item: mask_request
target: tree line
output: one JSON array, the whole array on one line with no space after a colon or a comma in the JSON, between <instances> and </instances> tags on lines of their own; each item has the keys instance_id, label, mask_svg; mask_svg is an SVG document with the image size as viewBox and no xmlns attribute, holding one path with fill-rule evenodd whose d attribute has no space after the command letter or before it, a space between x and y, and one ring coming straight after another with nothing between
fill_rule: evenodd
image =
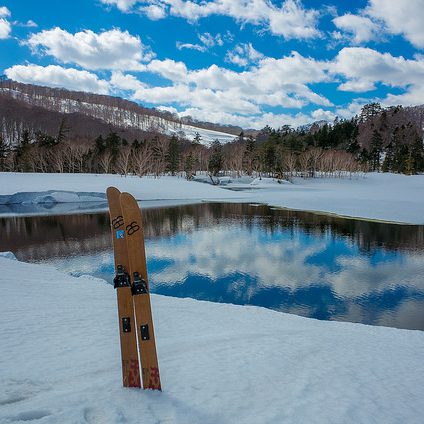
<instances>
[{"instance_id":1,"label":"tree line","mask_svg":"<svg viewBox=\"0 0 424 424\"><path fill-rule=\"evenodd\" d=\"M422 135L412 122L402 120L393 126L391 115L401 115L401 110L379 108L377 103L365 106L360 115L349 120L336 120L332 123L315 124L308 128L294 129L287 125L274 129L267 126L255 136L244 137L243 132L230 143L223 145L217 140L209 146L202 145L199 133L192 142L176 135L169 136L153 132L138 139L127 140L111 128L110 133L82 139L69 136L70 128L64 117L54 134L22 127L19 132L19 139L12 145L8 144L0 131L0 171L78 173L109 173L159 176L164 174L183 175L190 180L199 171L207 172L214 182L217 175L252 176L266 176L282 179L290 179L296 176L310 178L322 176L331 177L346 177L358 172L377 171L413 174L424 172L424 151Z\"/></svg>"}]
</instances>

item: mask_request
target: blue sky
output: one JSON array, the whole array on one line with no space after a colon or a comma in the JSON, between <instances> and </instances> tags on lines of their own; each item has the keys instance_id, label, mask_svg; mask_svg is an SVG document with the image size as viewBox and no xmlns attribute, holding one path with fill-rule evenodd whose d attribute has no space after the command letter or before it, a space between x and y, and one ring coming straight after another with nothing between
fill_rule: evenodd
<instances>
[{"instance_id":1,"label":"blue sky","mask_svg":"<svg viewBox=\"0 0 424 424\"><path fill-rule=\"evenodd\" d=\"M205 0L201 1L169 0L78 0L57 2L52 0L0 0L0 72L17 81L122 96L146 106L166 109L181 116L189 115L196 119L238 125L247 128L261 128L267 124L276 127L286 124L294 126L321 119L333 120L335 116L348 118L357 113L365 103L376 100L386 105L424 104L424 0L361 0L353 2L330 0L324 3L313 0Z\"/></svg>"}]
</instances>

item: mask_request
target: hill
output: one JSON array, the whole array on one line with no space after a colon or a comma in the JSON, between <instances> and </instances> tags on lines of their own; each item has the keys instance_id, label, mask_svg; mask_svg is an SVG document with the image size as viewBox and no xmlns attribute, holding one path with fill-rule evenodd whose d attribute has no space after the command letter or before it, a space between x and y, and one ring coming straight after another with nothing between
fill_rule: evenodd
<instances>
[{"instance_id":1,"label":"hill","mask_svg":"<svg viewBox=\"0 0 424 424\"><path fill-rule=\"evenodd\" d=\"M239 127L225 126L207 123L197 123L187 118L180 119L177 115L167 112L143 107L133 102L117 97L80 92L57 88L52 88L20 83L9 80L0 81L0 118L3 123L3 134L7 141L12 144L19 135L19 128L24 121L26 127L34 131L40 130L54 136L60 122L65 119L73 134L83 138L106 133L113 131L128 139L136 138L143 139L143 133L157 133L169 135L174 134L191 141L196 138L202 144L210 144L213 140L217 139L224 143L231 141L243 130Z\"/></svg>"}]
</instances>

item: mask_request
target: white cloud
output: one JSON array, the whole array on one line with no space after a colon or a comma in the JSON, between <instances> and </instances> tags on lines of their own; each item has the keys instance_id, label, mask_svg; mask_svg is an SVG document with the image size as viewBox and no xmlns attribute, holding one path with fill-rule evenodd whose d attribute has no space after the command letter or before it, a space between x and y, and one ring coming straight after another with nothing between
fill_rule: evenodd
<instances>
[{"instance_id":1,"label":"white cloud","mask_svg":"<svg viewBox=\"0 0 424 424\"><path fill-rule=\"evenodd\" d=\"M316 38L321 36L320 32L316 27L319 14L318 11L312 9L308 10L304 9L299 0L286 0L280 9L272 7L269 16L269 26L272 33L277 35L281 35L286 39L303 39Z\"/></svg>"},{"instance_id":2,"label":"white cloud","mask_svg":"<svg viewBox=\"0 0 424 424\"><path fill-rule=\"evenodd\" d=\"M179 113L179 116L190 116L198 120L223 123L240 126L244 128L253 128L260 129L268 125L274 128L280 127L283 125L290 125L294 128L309 123L314 120L310 115L299 113L294 115L286 114L262 113L260 114L245 116L234 113L230 113L223 111L216 110L210 111L198 108L188 108Z\"/></svg>"},{"instance_id":3,"label":"white cloud","mask_svg":"<svg viewBox=\"0 0 424 424\"><path fill-rule=\"evenodd\" d=\"M205 52L212 48L216 46L223 46L225 42L232 40L232 35L228 32L223 35L220 33L213 35L207 32L205 33L197 35L200 42L200 44L196 43L197 44L189 43L185 43L178 41L176 42L176 46L179 50L186 49L196 50L201 52Z\"/></svg>"},{"instance_id":4,"label":"white cloud","mask_svg":"<svg viewBox=\"0 0 424 424\"><path fill-rule=\"evenodd\" d=\"M138 4L142 4L141 9L151 19L165 18L165 14L183 18L191 22L213 15L229 16L239 22L263 26L276 35L282 36L286 39L308 39L322 36L317 27L319 12L313 9L305 9L300 0L284 0L280 8L268 0L215 0L198 2L187 0L101 0L102 3L118 7L121 11L128 12L132 10L137 11L132 7ZM152 16L151 7L156 11Z\"/></svg>"},{"instance_id":5,"label":"white cloud","mask_svg":"<svg viewBox=\"0 0 424 424\"><path fill-rule=\"evenodd\" d=\"M424 27L422 24L424 17L424 0L410 0L406 1L384 0L368 0L367 6L356 15L349 13L332 20L337 28L341 30L355 43L363 43L372 40L380 40L384 34L400 35L413 44L417 48L424 48Z\"/></svg>"},{"instance_id":6,"label":"white cloud","mask_svg":"<svg viewBox=\"0 0 424 424\"><path fill-rule=\"evenodd\" d=\"M10 11L7 7L3 6L1 7L0 8L0 40L9 38L12 29L11 26L10 22L5 18L7 18L11 16L11 12Z\"/></svg>"},{"instance_id":7,"label":"white cloud","mask_svg":"<svg viewBox=\"0 0 424 424\"><path fill-rule=\"evenodd\" d=\"M408 88L405 93L396 95L392 94L388 94L385 99L382 100L382 104L390 106L402 104L403 105L422 105L424 101L424 84L419 85L414 85Z\"/></svg>"},{"instance_id":8,"label":"white cloud","mask_svg":"<svg viewBox=\"0 0 424 424\"><path fill-rule=\"evenodd\" d=\"M128 12L137 2L138 4L138 0L99 0L103 3L107 5L114 5L120 10L124 12Z\"/></svg>"},{"instance_id":9,"label":"white cloud","mask_svg":"<svg viewBox=\"0 0 424 424\"><path fill-rule=\"evenodd\" d=\"M336 116L333 111L324 110L320 108L316 110L311 113L311 117L312 117L314 121L318 121L323 120L331 122L334 121L334 120Z\"/></svg>"},{"instance_id":10,"label":"white cloud","mask_svg":"<svg viewBox=\"0 0 424 424\"><path fill-rule=\"evenodd\" d=\"M70 68L64 68L60 66L50 65L45 67L32 64L27 65L16 65L5 70L6 77L19 82L25 83L42 85L52 87L59 87L66 88L70 90L83 91L101 94L109 94L109 82L99 79L98 76L87 71L82 71Z\"/></svg>"},{"instance_id":11,"label":"white cloud","mask_svg":"<svg viewBox=\"0 0 424 424\"><path fill-rule=\"evenodd\" d=\"M419 48L424 48L424 28L423 24L424 16L424 0L410 0L404 1L382 0L369 0L368 6L364 11L371 17L384 22L387 30L392 34L397 34L402 35L415 46Z\"/></svg>"},{"instance_id":12,"label":"white cloud","mask_svg":"<svg viewBox=\"0 0 424 424\"><path fill-rule=\"evenodd\" d=\"M11 16L11 12L10 11L7 7L3 6L1 7L0 8L0 18L4 18L9 17Z\"/></svg>"},{"instance_id":13,"label":"white cloud","mask_svg":"<svg viewBox=\"0 0 424 424\"><path fill-rule=\"evenodd\" d=\"M13 24L14 25L22 27L30 28L34 28L38 27L38 24L32 20L28 20L27 22L14 21Z\"/></svg>"},{"instance_id":14,"label":"white cloud","mask_svg":"<svg viewBox=\"0 0 424 424\"><path fill-rule=\"evenodd\" d=\"M353 42L358 44L377 39L381 36L381 30L380 26L369 18L364 16L354 15L349 13L342 16L337 17L333 19L333 22L337 28L341 30L350 34Z\"/></svg>"},{"instance_id":15,"label":"white cloud","mask_svg":"<svg viewBox=\"0 0 424 424\"><path fill-rule=\"evenodd\" d=\"M381 53L375 50L369 48L355 47L343 48L339 53L331 65L332 72L336 74L343 75L348 81L338 87L341 90L358 91L366 91L374 88L375 84L379 82L390 87L398 87L405 88L413 86L419 87L424 84L424 60L420 60L416 59L412 60L403 58L402 56L396 57L388 53Z\"/></svg>"},{"instance_id":16,"label":"white cloud","mask_svg":"<svg viewBox=\"0 0 424 424\"><path fill-rule=\"evenodd\" d=\"M138 70L144 68L140 61L150 61L154 55L148 47L144 46L138 36L134 36L125 31L121 31L117 29L102 32L98 34L90 30L83 31L72 34L57 27L50 30L45 30L35 34L31 35L27 42L34 52L38 52L55 57L59 61L63 63L73 63L89 70L106 69Z\"/></svg>"},{"instance_id":17,"label":"white cloud","mask_svg":"<svg viewBox=\"0 0 424 424\"><path fill-rule=\"evenodd\" d=\"M329 79L326 70L328 63L304 57L295 51L291 55L279 59L263 58L256 66L245 72L237 72L213 65L208 68L192 71L188 70L184 63L170 60L154 60L145 66L145 71L157 74L169 80L170 84L164 87L150 87L142 83L132 75L115 72L111 80L112 85L117 89L129 91L129 96L135 100L161 106L184 107L193 117L220 122L242 124L246 126L261 125L265 120L262 116L266 117L266 122L288 120L290 115L263 114L263 106L279 106L291 108L300 108L310 103L326 106L332 105L328 99L310 89L307 84L315 82L323 82ZM302 114L298 114L289 118L292 125L306 122L312 117Z\"/></svg>"},{"instance_id":18,"label":"white cloud","mask_svg":"<svg viewBox=\"0 0 424 424\"><path fill-rule=\"evenodd\" d=\"M140 12L141 12L146 15L149 19L153 20L157 20L164 19L166 16L166 10L164 5L158 4L153 4L146 6L142 6L139 8Z\"/></svg>"},{"instance_id":19,"label":"white cloud","mask_svg":"<svg viewBox=\"0 0 424 424\"><path fill-rule=\"evenodd\" d=\"M255 49L250 42L246 44L242 43L236 46L232 51L227 52L226 61L230 62L242 67L245 67L251 64L255 64L260 60L264 58L264 55Z\"/></svg>"},{"instance_id":20,"label":"white cloud","mask_svg":"<svg viewBox=\"0 0 424 424\"><path fill-rule=\"evenodd\" d=\"M140 89L148 87L134 76L129 74L124 74L120 71L116 71L112 73L110 81L112 86L120 90L133 91Z\"/></svg>"},{"instance_id":21,"label":"white cloud","mask_svg":"<svg viewBox=\"0 0 424 424\"><path fill-rule=\"evenodd\" d=\"M176 44L177 49L180 50L187 49L192 50L196 50L201 52L205 52L207 49L207 47L203 45L197 44L188 43L184 43L177 41Z\"/></svg>"},{"instance_id":22,"label":"white cloud","mask_svg":"<svg viewBox=\"0 0 424 424\"><path fill-rule=\"evenodd\" d=\"M182 62L177 62L173 60L169 59L161 60L154 60L149 63L146 67L147 70L153 73L159 74L165 78L175 82L185 82L188 75L188 71L186 65Z\"/></svg>"},{"instance_id":23,"label":"white cloud","mask_svg":"<svg viewBox=\"0 0 424 424\"><path fill-rule=\"evenodd\" d=\"M4 18L0 18L0 39L5 39L9 38L11 31L11 26L9 22L5 19Z\"/></svg>"}]
</instances>

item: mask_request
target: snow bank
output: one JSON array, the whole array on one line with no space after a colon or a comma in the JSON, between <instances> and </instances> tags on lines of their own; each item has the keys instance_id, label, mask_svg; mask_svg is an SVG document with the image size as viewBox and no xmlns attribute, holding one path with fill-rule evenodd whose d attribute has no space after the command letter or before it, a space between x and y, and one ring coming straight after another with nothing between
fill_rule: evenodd
<instances>
[{"instance_id":1,"label":"snow bank","mask_svg":"<svg viewBox=\"0 0 424 424\"><path fill-rule=\"evenodd\" d=\"M15 200L18 204L26 201L38 203L46 200L45 193L37 199L34 193L28 193L29 187L34 192L46 192L53 198L49 200L60 202L63 200L70 201L70 193L74 193L79 198L74 201L84 201L104 200L107 187L113 185L123 191L129 191L139 200L195 200L200 201L204 199L223 200L234 197L232 193L207 184L202 185L177 177L163 177L159 178L147 177L140 178L135 176L122 177L118 175L102 174L52 174L30 173L0 173L0 192L3 196L2 203L11 203Z\"/></svg>"},{"instance_id":2,"label":"snow bank","mask_svg":"<svg viewBox=\"0 0 424 424\"><path fill-rule=\"evenodd\" d=\"M254 307L243 307L152 295L157 344L163 389L163 393L121 388L121 377L115 294L112 287L98 279L75 278L48 267L22 263L0 257L0 284L2 293L0 303L0 423L39 420L44 423L137 423L141 422L198 423L373 423L421 423L424 415L424 365L422 359L424 348L424 332L313 320Z\"/></svg>"},{"instance_id":3,"label":"snow bank","mask_svg":"<svg viewBox=\"0 0 424 424\"><path fill-rule=\"evenodd\" d=\"M106 188L111 185L118 187L122 191L129 191L140 201L166 201L166 205L207 201L218 201L264 203L276 207L331 213L343 216L415 224L424 224L424 175L414 176L370 173L365 178L361 177L349 179L295 179L292 184L287 182L281 183L271 179L253 180L249 179L227 181L226 186L214 186L174 177L149 178L123 177L116 175L70 174L46 174L0 173L0 204L14 201L22 203L61 202L78 198L78 202L87 202L103 198ZM235 189L233 191L227 190L223 187ZM33 190L29 196L28 190ZM13 214L12 210L6 213Z\"/></svg>"}]
</instances>

